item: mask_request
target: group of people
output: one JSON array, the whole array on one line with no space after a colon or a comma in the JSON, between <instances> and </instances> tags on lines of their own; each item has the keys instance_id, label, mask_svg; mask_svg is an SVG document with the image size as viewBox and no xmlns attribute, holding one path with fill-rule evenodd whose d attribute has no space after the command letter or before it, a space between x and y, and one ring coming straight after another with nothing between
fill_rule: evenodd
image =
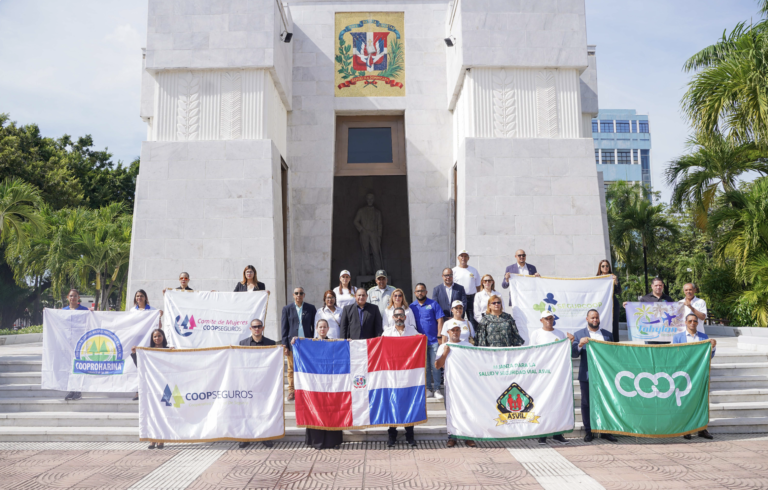
<instances>
[{"instance_id":1,"label":"group of people","mask_svg":"<svg viewBox=\"0 0 768 490\"><path fill-rule=\"evenodd\" d=\"M293 360L293 346L297 338L340 339L367 339L377 337L423 335L427 336L427 398L441 399L442 370L449 355L451 345L472 345L482 347L516 347L525 343L512 316L504 310L504 302L491 274L480 275L474 267L468 265L470 257L466 250L461 250L457 257L457 266L442 270L442 283L433 288L431 298L427 297L427 287L423 282L415 285L413 302L408 304L403 290L389 285L386 270L378 270L375 275L376 286L367 290L352 285L350 271L341 270L338 286L325 291L320 309L305 301L304 287L294 287L292 302L283 307L281 315L281 341L287 362L288 391L285 402L292 403L295 399ZM618 341L618 300L620 284L607 259L598 264L597 276L611 275L614 283L612 331L600 328L599 312L590 309L586 318L586 327L572 335L554 328L554 314L548 310L541 313L542 328L530 333L529 345L538 345L568 338L572 343L572 356L580 359L578 378L581 392L581 410L586 442L593 441L589 413L589 387L586 343L591 340ZM687 330L675 336L675 344L709 339L700 327L707 314L706 303L695 295L695 286L687 283L684 288L685 321ZM318 449L335 447L342 443L342 431L307 429L305 442ZM508 290L511 274L540 277L537 267L527 262L525 250L516 250L515 255L516 262L506 268L501 286ZM234 292L265 291L267 286L258 281L256 269L250 264L243 270L243 278L235 286ZM264 322L255 318L250 325L251 336L239 342L245 346L263 346L276 345L275 341L264 336ZM642 302L675 301L664 293L664 283L659 277L652 281L653 293L640 298ZM152 310L146 292L139 290L134 295L134 310ZM155 329L149 347L169 348L163 329ZM80 305L77 290L69 292L69 304L63 309L89 309ZM188 273L184 272L179 275L180 286L176 290L191 291ZM397 427L389 427L388 446L394 446L397 435ZM405 427L406 442L415 446L413 427ZM80 399L80 392L70 392L66 400ZM449 434L447 447L456 446L456 439ZM567 441L560 433L552 437L564 445ZM601 434L602 438L616 442L611 434ZM710 439L711 435L704 429L698 435ZM475 447L474 441L466 441L467 446ZM539 439L539 444L547 444L544 437ZM251 443L241 442L240 448L246 447ZM136 363L135 346L131 356ZM265 445L272 446L272 441L264 441Z\"/></svg>"}]
</instances>

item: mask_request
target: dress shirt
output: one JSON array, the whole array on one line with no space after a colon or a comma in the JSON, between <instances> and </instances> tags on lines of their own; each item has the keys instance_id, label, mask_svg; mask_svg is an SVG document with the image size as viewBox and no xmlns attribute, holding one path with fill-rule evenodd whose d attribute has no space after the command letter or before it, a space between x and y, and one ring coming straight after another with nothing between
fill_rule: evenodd
<instances>
[{"instance_id":1,"label":"dress shirt","mask_svg":"<svg viewBox=\"0 0 768 490\"><path fill-rule=\"evenodd\" d=\"M385 316L382 320L384 329L396 325L393 318L394 310L394 306L390 308L387 308L385 312ZM409 308L404 310L406 315L405 322L406 326L409 326L416 330L416 323L414 317L413 311Z\"/></svg>"},{"instance_id":2,"label":"dress shirt","mask_svg":"<svg viewBox=\"0 0 768 490\"><path fill-rule=\"evenodd\" d=\"M522 267L519 266L519 264L518 263L519 272L520 275L530 275L528 267L526 262L526 265Z\"/></svg>"},{"instance_id":3,"label":"dress shirt","mask_svg":"<svg viewBox=\"0 0 768 490\"><path fill-rule=\"evenodd\" d=\"M414 328L408 325L405 325L403 332L398 331L397 327L393 325L393 326L384 329L381 337L400 337L420 335L418 331Z\"/></svg>"},{"instance_id":4,"label":"dress shirt","mask_svg":"<svg viewBox=\"0 0 768 490\"><path fill-rule=\"evenodd\" d=\"M598 329L598 330L593 332L592 330L588 328L589 334L590 334L590 338L603 341L605 339L604 338L599 328Z\"/></svg>"},{"instance_id":5,"label":"dress shirt","mask_svg":"<svg viewBox=\"0 0 768 490\"><path fill-rule=\"evenodd\" d=\"M251 335L250 340L250 346L259 346L270 345L274 345L274 343L272 344L265 344L265 338L263 335L260 341L258 342L255 341Z\"/></svg>"},{"instance_id":6,"label":"dress shirt","mask_svg":"<svg viewBox=\"0 0 768 490\"><path fill-rule=\"evenodd\" d=\"M705 320L708 313L706 301L695 296L691 301L692 306L698 311L705 314ZM694 312L688 307L684 305L684 309L683 320L688 314L692 314ZM704 322L699 318L699 323L697 327L697 331L704 332ZM678 302L683 305L685 299L684 298Z\"/></svg>"},{"instance_id":7,"label":"dress shirt","mask_svg":"<svg viewBox=\"0 0 768 490\"><path fill-rule=\"evenodd\" d=\"M686 330L686 342L697 342L701 340L702 340L698 334L698 330L696 335L692 335Z\"/></svg>"},{"instance_id":8,"label":"dress shirt","mask_svg":"<svg viewBox=\"0 0 768 490\"><path fill-rule=\"evenodd\" d=\"M301 306L296 305L296 308L299 321L298 332L298 337L300 338L304 338L305 336L302 320L303 302Z\"/></svg>"},{"instance_id":9,"label":"dress shirt","mask_svg":"<svg viewBox=\"0 0 768 490\"><path fill-rule=\"evenodd\" d=\"M361 329L363 324L364 309L357 305L359 318Z\"/></svg>"},{"instance_id":10,"label":"dress shirt","mask_svg":"<svg viewBox=\"0 0 768 490\"><path fill-rule=\"evenodd\" d=\"M318 338L317 325L318 321L322 319L326 320L329 326L329 330L327 336L330 339L338 339L340 336L340 325L342 310L337 304L335 311L331 311L329 307L326 305L316 313L314 321L315 329L315 338Z\"/></svg>"},{"instance_id":11,"label":"dress shirt","mask_svg":"<svg viewBox=\"0 0 768 490\"><path fill-rule=\"evenodd\" d=\"M500 298L502 297L501 294L494 290L489 294L483 289L475 295L474 302L474 317L477 322L479 322L485 314L486 312L490 296L494 295Z\"/></svg>"},{"instance_id":12,"label":"dress shirt","mask_svg":"<svg viewBox=\"0 0 768 490\"><path fill-rule=\"evenodd\" d=\"M449 310L452 309L451 303L452 303L451 299L452 295L453 285L449 286L445 286L446 294L447 297L449 302Z\"/></svg>"},{"instance_id":13,"label":"dress shirt","mask_svg":"<svg viewBox=\"0 0 768 490\"><path fill-rule=\"evenodd\" d=\"M480 276L477 270L471 266L464 268L457 266L452 269L454 276L454 282L464 287L467 296L476 294L477 290L477 287L481 286Z\"/></svg>"}]
</instances>

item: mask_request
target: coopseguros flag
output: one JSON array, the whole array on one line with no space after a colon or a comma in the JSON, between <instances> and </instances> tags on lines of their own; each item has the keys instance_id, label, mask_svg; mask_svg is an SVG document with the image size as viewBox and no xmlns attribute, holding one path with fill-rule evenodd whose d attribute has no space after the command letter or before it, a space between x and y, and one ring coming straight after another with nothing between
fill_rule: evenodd
<instances>
[{"instance_id":1,"label":"coopseguros flag","mask_svg":"<svg viewBox=\"0 0 768 490\"><path fill-rule=\"evenodd\" d=\"M573 372L571 358L571 344L566 339L552 343L534 346L510 348L481 348L448 344L450 348L445 367L446 379L446 405L448 433L460 439L481 440L506 440L554 435L574 431L574 419Z\"/></svg>"},{"instance_id":2,"label":"coopseguros flag","mask_svg":"<svg viewBox=\"0 0 768 490\"><path fill-rule=\"evenodd\" d=\"M139 433L141 441L166 442L201 442L222 440L261 441L284 437L283 380L283 354L282 345L258 347L235 346L203 349L178 350L142 348L138 350L139 382Z\"/></svg>"},{"instance_id":3,"label":"coopseguros flag","mask_svg":"<svg viewBox=\"0 0 768 490\"><path fill-rule=\"evenodd\" d=\"M406 337L381 337L367 340L335 341L324 341L316 339L298 339L293 348L297 426L330 430L357 429L380 426L412 426L427 422L425 377L426 355L426 336L419 335Z\"/></svg>"},{"instance_id":4,"label":"coopseguros flag","mask_svg":"<svg viewBox=\"0 0 768 490\"><path fill-rule=\"evenodd\" d=\"M572 333L583 328L587 312L591 309L597 310L603 322L610 322L613 313L613 279L609 276L600 276L581 278L558 278L525 276L512 274L509 281L511 300L513 307L512 315L515 320L521 336L528 342L530 332L541 328L541 313L546 310L552 311L555 316L555 328L568 333Z\"/></svg>"},{"instance_id":5,"label":"coopseguros flag","mask_svg":"<svg viewBox=\"0 0 768 490\"><path fill-rule=\"evenodd\" d=\"M64 391L101 392L136 392L138 385L137 369L130 356L132 347L149 345L152 330L159 327L159 310L122 312L44 309L43 354L41 388Z\"/></svg>"},{"instance_id":6,"label":"coopseguros flag","mask_svg":"<svg viewBox=\"0 0 768 490\"><path fill-rule=\"evenodd\" d=\"M600 341L591 341L587 344L590 393L590 413L593 432L632 435L643 437L667 437L687 434L706 429L709 422L709 386L711 345L708 341L665 345L638 345L609 343Z\"/></svg>"},{"instance_id":7,"label":"coopseguros flag","mask_svg":"<svg viewBox=\"0 0 768 490\"><path fill-rule=\"evenodd\" d=\"M243 293L227 292L189 292L170 290L164 294L164 330L168 335L170 344L179 348L199 348L237 345L239 341L249 336L250 322L254 319L265 320L269 294L265 291Z\"/></svg>"}]
</instances>

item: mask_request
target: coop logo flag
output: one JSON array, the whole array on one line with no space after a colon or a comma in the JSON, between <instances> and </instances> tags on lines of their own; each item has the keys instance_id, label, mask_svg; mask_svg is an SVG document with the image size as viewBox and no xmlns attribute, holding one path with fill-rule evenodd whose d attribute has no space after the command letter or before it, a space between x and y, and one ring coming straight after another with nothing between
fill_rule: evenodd
<instances>
[{"instance_id":1,"label":"coop logo flag","mask_svg":"<svg viewBox=\"0 0 768 490\"><path fill-rule=\"evenodd\" d=\"M684 304L677 302L661 302L651 303L629 302L626 307L627 322L630 340L647 340L671 342L676 333L685 331L684 316Z\"/></svg>"},{"instance_id":2,"label":"coop logo flag","mask_svg":"<svg viewBox=\"0 0 768 490\"><path fill-rule=\"evenodd\" d=\"M556 328L562 331L571 333L584 328L587 312L591 309L597 310L604 325L612 322L612 309L613 279L609 276L565 279L516 275L512 274L509 280L512 314L520 333L528 344L530 332L541 328L541 313L546 310L551 311L554 315Z\"/></svg>"},{"instance_id":3,"label":"coop logo flag","mask_svg":"<svg viewBox=\"0 0 768 490\"><path fill-rule=\"evenodd\" d=\"M178 348L199 348L237 345L239 341L249 336L250 322L254 319L265 320L266 312L269 296L266 291L249 292L248 294L229 292L188 292L169 290L164 295L164 330L168 335L170 344Z\"/></svg>"},{"instance_id":4,"label":"coop logo flag","mask_svg":"<svg viewBox=\"0 0 768 490\"><path fill-rule=\"evenodd\" d=\"M293 347L294 364L296 411L296 426L323 429L361 429L380 426L414 426L427 421L425 376L426 356L426 336L420 335L405 337L381 337L367 340L335 341L323 341L315 339L298 339Z\"/></svg>"},{"instance_id":5,"label":"coop logo flag","mask_svg":"<svg viewBox=\"0 0 768 490\"><path fill-rule=\"evenodd\" d=\"M552 343L537 346L508 348L481 348L451 345L445 368L447 427L448 433L460 439L479 440L507 440L554 435L574 431L574 407L571 345L566 339Z\"/></svg>"},{"instance_id":6,"label":"coop logo flag","mask_svg":"<svg viewBox=\"0 0 768 490\"><path fill-rule=\"evenodd\" d=\"M130 356L132 347L149 345L152 330L158 328L160 312L156 310L123 312L112 312L44 309L43 358L41 388L63 391L102 392L125 392L136 391L138 385L137 370Z\"/></svg>"},{"instance_id":7,"label":"coop logo flag","mask_svg":"<svg viewBox=\"0 0 768 490\"><path fill-rule=\"evenodd\" d=\"M706 342L664 345L637 345L608 343L600 341L591 341L587 344L590 393L590 413L593 432L609 433L647 437L667 437L688 434L706 429L709 421L709 383L711 344Z\"/></svg>"},{"instance_id":8,"label":"coop logo flag","mask_svg":"<svg viewBox=\"0 0 768 490\"><path fill-rule=\"evenodd\" d=\"M139 382L139 435L141 441L166 442L201 442L226 440L259 441L281 438L285 433L283 398L283 352L281 346L248 347L240 346L188 350L155 349L143 348L138 350Z\"/></svg>"}]
</instances>

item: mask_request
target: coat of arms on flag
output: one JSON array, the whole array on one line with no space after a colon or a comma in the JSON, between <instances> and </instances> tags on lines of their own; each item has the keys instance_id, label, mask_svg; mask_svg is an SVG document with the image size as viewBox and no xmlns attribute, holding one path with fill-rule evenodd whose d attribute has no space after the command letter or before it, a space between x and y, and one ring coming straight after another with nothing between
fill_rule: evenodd
<instances>
[{"instance_id":1,"label":"coat of arms on flag","mask_svg":"<svg viewBox=\"0 0 768 490\"><path fill-rule=\"evenodd\" d=\"M405 96L405 74L403 26L404 28L403 12L384 12L382 13L336 13L336 27L338 34L336 44L336 96Z\"/></svg>"},{"instance_id":2,"label":"coat of arms on flag","mask_svg":"<svg viewBox=\"0 0 768 490\"><path fill-rule=\"evenodd\" d=\"M294 361L296 422L297 426L330 430L357 429L380 426L411 426L426 423L426 336L397 337L383 337L365 340L346 340L323 341L315 339L297 339L294 349Z\"/></svg>"}]
</instances>

